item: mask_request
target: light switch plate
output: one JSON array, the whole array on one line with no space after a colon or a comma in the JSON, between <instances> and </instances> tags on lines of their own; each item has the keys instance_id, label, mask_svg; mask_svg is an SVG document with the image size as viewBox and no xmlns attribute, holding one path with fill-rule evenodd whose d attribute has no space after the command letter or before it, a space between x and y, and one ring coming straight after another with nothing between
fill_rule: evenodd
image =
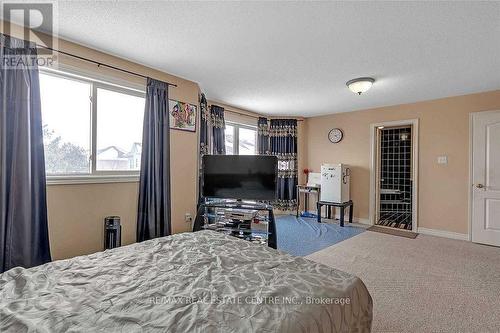
<instances>
[{"instance_id":1,"label":"light switch plate","mask_svg":"<svg viewBox=\"0 0 500 333\"><path fill-rule=\"evenodd\" d=\"M448 157L446 156L438 156L437 161L438 164L448 164Z\"/></svg>"}]
</instances>

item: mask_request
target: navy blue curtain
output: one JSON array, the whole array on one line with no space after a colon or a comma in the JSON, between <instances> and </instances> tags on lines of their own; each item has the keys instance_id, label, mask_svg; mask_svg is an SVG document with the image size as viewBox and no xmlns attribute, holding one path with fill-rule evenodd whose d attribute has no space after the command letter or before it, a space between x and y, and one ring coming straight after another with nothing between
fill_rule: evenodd
<instances>
[{"instance_id":1,"label":"navy blue curtain","mask_svg":"<svg viewBox=\"0 0 500 333\"><path fill-rule=\"evenodd\" d=\"M168 100L168 84L163 82L148 78L147 83L145 112L144 117L139 194L137 230L137 242L171 234L171 213L170 190L170 150Z\"/></svg>"},{"instance_id":2,"label":"navy blue curtain","mask_svg":"<svg viewBox=\"0 0 500 333\"><path fill-rule=\"evenodd\" d=\"M278 200L272 205L276 208L283 210L295 210L297 205L296 190L296 186L298 181L297 162L297 121L294 119L271 119L269 133L270 141L270 154L274 155L278 157Z\"/></svg>"},{"instance_id":3,"label":"navy blue curtain","mask_svg":"<svg viewBox=\"0 0 500 333\"><path fill-rule=\"evenodd\" d=\"M211 105L211 111L210 109L211 115L212 129L213 141L212 150L214 155L225 155L226 151L225 146L225 125L224 112L224 108L216 105Z\"/></svg>"},{"instance_id":4,"label":"navy blue curtain","mask_svg":"<svg viewBox=\"0 0 500 333\"><path fill-rule=\"evenodd\" d=\"M200 96L200 134L199 151L200 155L199 162L199 177L198 184L199 182L198 191L198 202L200 203L202 198L201 194L202 182L202 156L210 153L209 146L210 148L210 130L211 116L205 95L202 93Z\"/></svg>"},{"instance_id":5,"label":"navy blue curtain","mask_svg":"<svg viewBox=\"0 0 500 333\"><path fill-rule=\"evenodd\" d=\"M259 117L258 120L257 146L259 156L260 155L265 155L269 154L269 128L268 119L263 117Z\"/></svg>"},{"instance_id":6,"label":"navy blue curtain","mask_svg":"<svg viewBox=\"0 0 500 333\"><path fill-rule=\"evenodd\" d=\"M1 100L0 125L0 273L16 266L29 267L36 266L51 261L48 231L45 168L40 96L39 75L36 64L37 50L34 44L0 34L0 78ZM5 59L14 58L10 65L15 64L15 67L7 67Z\"/></svg>"},{"instance_id":7,"label":"navy blue curtain","mask_svg":"<svg viewBox=\"0 0 500 333\"><path fill-rule=\"evenodd\" d=\"M210 125L210 119L211 115L208 109L207 101L205 95L202 93L200 97L200 151L200 155L202 156L210 153L209 149L210 143L209 144L210 137L209 133Z\"/></svg>"}]
</instances>

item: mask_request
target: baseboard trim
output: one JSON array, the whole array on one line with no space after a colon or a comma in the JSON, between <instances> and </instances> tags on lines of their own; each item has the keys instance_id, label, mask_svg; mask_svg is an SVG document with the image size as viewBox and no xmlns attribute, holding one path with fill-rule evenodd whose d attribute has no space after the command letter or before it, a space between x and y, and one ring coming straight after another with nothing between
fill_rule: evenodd
<instances>
[{"instance_id":1,"label":"baseboard trim","mask_svg":"<svg viewBox=\"0 0 500 333\"><path fill-rule=\"evenodd\" d=\"M465 234L447 231L418 227L417 232L422 234L434 236L447 238L459 240L463 240L468 241L469 239L469 235Z\"/></svg>"},{"instance_id":2,"label":"baseboard trim","mask_svg":"<svg viewBox=\"0 0 500 333\"><path fill-rule=\"evenodd\" d=\"M367 225L371 225L369 219L356 217L353 217L353 223L357 223ZM345 221L348 221L348 217L346 214L345 219ZM339 219L340 215L336 215L335 218L338 219Z\"/></svg>"},{"instance_id":3,"label":"baseboard trim","mask_svg":"<svg viewBox=\"0 0 500 333\"><path fill-rule=\"evenodd\" d=\"M353 223L357 223L367 225L371 225L369 219L365 218L353 217ZM346 214L345 217L345 222L347 223L349 218L348 214ZM340 218L340 214L335 214L335 219L339 219ZM313 214L315 214L318 212L310 210L309 212Z\"/></svg>"},{"instance_id":4,"label":"baseboard trim","mask_svg":"<svg viewBox=\"0 0 500 333\"><path fill-rule=\"evenodd\" d=\"M452 239L468 241L469 239L469 235L465 234L447 231L435 229L426 228L418 227L417 232L422 234ZM353 222L369 226L371 226L370 219L366 218L353 217ZM339 214L335 214L335 218L337 219L341 216ZM309 211L315 214L317 211ZM348 216L346 214L346 221L348 220Z\"/></svg>"}]
</instances>

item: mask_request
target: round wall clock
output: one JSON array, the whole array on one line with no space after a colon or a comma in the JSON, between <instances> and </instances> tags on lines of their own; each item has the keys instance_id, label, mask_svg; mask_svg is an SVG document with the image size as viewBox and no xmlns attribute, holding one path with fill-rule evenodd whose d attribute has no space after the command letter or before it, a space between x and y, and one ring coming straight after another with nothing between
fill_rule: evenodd
<instances>
[{"instance_id":1,"label":"round wall clock","mask_svg":"<svg viewBox=\"0 0 500 333\"><path fill-rule=\"evenodd\" d=\"M328 135L329 140L333 143L339 143L343 138L343 134L342 130L338 128L331 129Z\"/></svg>"}]
</instances>

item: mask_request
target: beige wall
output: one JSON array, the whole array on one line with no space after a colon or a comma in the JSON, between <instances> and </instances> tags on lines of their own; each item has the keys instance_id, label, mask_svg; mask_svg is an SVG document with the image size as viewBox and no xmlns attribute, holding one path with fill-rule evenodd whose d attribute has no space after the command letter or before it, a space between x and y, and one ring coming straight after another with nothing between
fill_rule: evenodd
<instances>
[{"instance_id":1,"label":"beige wall","mask_svg":"<svg viewBox=\"0 0 500 333\"><path fill-rule=\"evenodd\" d=\"M307 139L306 144L307 166L317 171L322 163L346 163L352 166L351 196L355 204L354 217L368 219L369 214L370 148L370 124L379 122L419 118L419 195L418 226L428 228L468 234L468 212L469 114L473 112L500 109L500 91L484 93L454 97L430 101L318 117L308 118L306 122ZM341 143L333 144L328 141L327 135L329 130L335 127L341 128L345 135ZM439 155L448 155L448 165L438 165L436 160Z\"/></svg>"},{"instance_id":2,"label":"beige wall","mask_svg":"<svg viewBox=\"0 0 500 333\"><path fill-rule=\"evenodd\" d=\"M49 185L47 189L50 241L53 259L61 259L103 250L103 217L111 215L117 215L122 217L122 243L127 244L135 242L135 235L137 204L137 198L138 182L131 183L60 185Z\"/></svg>"},{"instance_id":3,"label":"beige wall","mask_svg":"<svg viewBox=\"0 0 500 333\"><path fill-rule=\"evenodd\" d=\"M231 121L251 125L257 125L257 118L263 115L248 110L235 107L222 103L209 100L208 101L209 108L212 105L217 105L223 107L225 110L225 121Z\"/></svg>"}]
</instances>

